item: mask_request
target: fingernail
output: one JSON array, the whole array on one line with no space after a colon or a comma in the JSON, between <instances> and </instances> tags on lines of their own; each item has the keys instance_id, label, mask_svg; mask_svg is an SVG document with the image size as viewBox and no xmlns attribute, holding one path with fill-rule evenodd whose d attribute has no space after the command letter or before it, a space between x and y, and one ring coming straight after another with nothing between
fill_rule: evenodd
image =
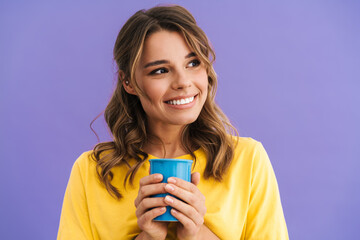
<instances>
[{"instance_id":1,"label":"fingernail","mask_svg":"<svg viewBox=\"0 0 360 240\"><path fill-rule=\"evenodd\" d=\"M159 180L163 177L159 174L156 174L155 177L156 180Z\"/></svg>"},{"instance_id":2,"label":"fingernail","mask_svg":"<svg viewBox=\"0 0 360 240\"><path fill-rule=\"evenodd\" d=\"M168 183L165 187L166 190L169 191L174 191L174 188L170 185Z\"/></svg>"},{"instance_id":3,"label":"fingernail","mask_svg":"<svg viewBox=\"0 0 360 240\"><path fill-rule=\"evenodd\" d=\"M167 202L172 203L175 201L169 196L166 196L165 199Z\"/></svg>"},{"instance_id":4,"label":"fingernail","mask_svg":"<svg viewBox=\"0 0 360 240\"><path fill-rule=\"evenodd\" d=\"M171 209L171 212L175 214L179 213L174 209Z\"/></svg>"},{"instance_id":5,"label":"fingernail","mask_svg":"<svg viewBox=\"0 0 360 240\"><path fill-rule=\"evenodd\" d=\"M176 183L176 182L175 178L170 177L169 179L168 177L168 183Z\"/></svg>"}]
</instances>

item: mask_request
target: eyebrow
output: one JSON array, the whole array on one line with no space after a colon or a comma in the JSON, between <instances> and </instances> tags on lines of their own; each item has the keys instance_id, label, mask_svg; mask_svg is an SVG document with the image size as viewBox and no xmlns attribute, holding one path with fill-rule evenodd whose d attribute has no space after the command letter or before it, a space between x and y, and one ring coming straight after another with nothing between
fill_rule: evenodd
<instances>
[{"instance_id":1,"label":"eyebrow","mask_svg":"<svg viewBox=\"0 0 360 240\"><path fill-rule=\"evenodd\" d=\"M153 66L164 64L168 64L170 62L167 60L157 60L146 64L144 67L145 68L147 68ZM185 56L185 59L190 58L196 56L196 53L194 52L193 52L189 53L189 54Z\"/></svg>"}]
</instances>

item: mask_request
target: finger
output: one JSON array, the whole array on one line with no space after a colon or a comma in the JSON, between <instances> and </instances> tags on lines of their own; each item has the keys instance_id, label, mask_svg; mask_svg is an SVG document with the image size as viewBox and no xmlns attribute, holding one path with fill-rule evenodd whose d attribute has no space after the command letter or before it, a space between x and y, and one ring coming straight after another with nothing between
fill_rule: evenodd
<instances>
[{"instance_id":1,"label":"finger","mask_svg":"<svg viewBox=\"0 0 360 240\"><path fill-rule=\"evenodd\" d=\"M172 184L166 184L165 189L168 192L182 200L188 204L192 206L199 212L204 215L206 212L205 201L205 197L199 190L197 191L193 191L197 193L195 193L185 190ZM192 184L190 185L193 185L195 189L197 187L196 186Z\"/></svg>"},{"instance_id":2,"label":"finger","mask_svg":"<svg viewBox=\"0 0 360 240\"><path fill-rule=\"evenodd\" d=\"M143 199L137 207L136 210L136 216L138 217L142 216L145 212L152 208L163 207L164 207L168 205L164 202L164 198L162 197L157 197L153 198L147 198Z\"/></svg>"},{"instance_id":3,"label":"finger","mask_svg":"<svg viewBox=\"0 0 360 240\"><path fill-rule=\"evenodd\" d=\"M138 218L137 223L138 221L138 226L142 229L146 228L146 226L150 225L153 219L157 217L158 216L162 215L166 211L166 207L162 207L158 208L155 208L151 210L148 211L144 214L139 217Z\"/></svg>"},{"instance_id":4,"label":"finger","mask_svg":"<svg viewBox=\"0 0 360 240\"><path fill-rule=\"evenodd\" d=\"M167 179L167 182L175 185L187 191L195 193L199 192L198 188L192 183L179 178L173 177L171 177Z\"/></svg>"},{"instance_id":5,"label":"finger","mask_svg":"<svg viewBox=\"0 0 360 240\"><path fill-rule=\"evenodd\" d=\"M141 202L143 198L147 196L147 195L143 193L146 190L142 190L142 187L145 186L152 184L161 182L163 178L164 177L160 174L151 174L153 175L146 176L140 179L139 185L140 185L138 196L136 198L134 202L134 205L137 207L140 202Z\"/></svg>"},{"instance_id":6,"label":"finger","mask_svg":"<svg viewBox=\"0 0 360 240\"><path fill-rule=\"evenodd\" d=\"M163 177L161 174L151 174L153 175L149 175L144 177L140 179L140 186L149 185L149 184L158 183L162 181Z\"/></svg>"},{"instance_id":7,"label":"finger","mask_svg":"<svg viewBox=\"0 0 360 240\"><path fill-rule=\"evenodd\" d=\"M191 231L191 229L195 232L196 227L203 224L204 220L200 221L199 222L198 224L193 221L193 220L189 218L181 212L173 208L172 210L171 208L171 213L174 217L178 219L179 221L184 227L185 228Z\"/></svg>"},{"instance_id":8,"label":"finger","mask_svg":"<svg viewBox=\"0 0 360 240\"><path fill-rule=\"evenodd\" d=\"M165 187L166 183L159 183L155 184L152 184L143 186L139 188L139 192L137 197L134 202L135 206L138 207L138 206L143 199L151 196L157 194L166 193Z\"/></svg>"},{"instance_id":9,"label":"finger","mask_svg":"<svg viewBox=\"0 0 360 240\"><path fill-rule=\"evenodd\" d=\"M200 181L200 174L199 172L195 172L191 174L191 181L196 187L199 183Z\"/></svg>"},{"instance_id":10,"label":"finger","mask_svg":"<svg viewBox=\"0 0 360 240\"><path fill-rule=\"evenodd\" d=\"M153 184L144 186L139 189L139 194L137 195L141 195L143 198L151 196L157 194L166 193L165 187L166 185L166 183L156 183L158 184Z\"/></svg>"},{"instance_id":11,"label":"finger","mask_svg":"<svg viewBox=\"0 0 360 240\"><path fill-rule=\"evenodd\" d=\"M198 212L193 206L187 204L180 200L170 196L166 196L164 200L168 205L174 208L178 211L180 212L196 224L202 224L203 222L203 215Z\"/></svg>"}]
</instances>

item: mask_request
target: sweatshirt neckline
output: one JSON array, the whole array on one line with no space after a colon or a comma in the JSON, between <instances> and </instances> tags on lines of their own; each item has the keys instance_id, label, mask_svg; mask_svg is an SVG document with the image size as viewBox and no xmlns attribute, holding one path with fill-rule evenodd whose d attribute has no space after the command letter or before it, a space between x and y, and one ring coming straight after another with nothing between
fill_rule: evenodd
<instances>
[{"instance_id":1,"label":"sweatshirt neckline","mask_svg":"<svg viewBox=\"0 0 360 240\"><path fill-rule=\"evenodd\" d=\"M192 154L185 154L180 156L168 158L169 159L186 159L193 160L192 156L190 155ZM148 154L148 159L159 159L163 157L158 157L151 154ZM196 156L198 155L198 152L202 149L200 148L196 150L192 153Z\"/></svg>"}]
</instances>

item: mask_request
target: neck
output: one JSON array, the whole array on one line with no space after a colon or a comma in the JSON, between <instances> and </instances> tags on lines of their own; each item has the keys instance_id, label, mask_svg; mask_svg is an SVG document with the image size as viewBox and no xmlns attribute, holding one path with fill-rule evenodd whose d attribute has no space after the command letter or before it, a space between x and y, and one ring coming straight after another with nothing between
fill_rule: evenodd
<instances>
[{"instance_id":1,"label":"neck","mask_svg":"<svg viewBox=\"0 0 360 240\"><path fill-rule=\"evenodd\" d=\"M187 154L185 150L182 145L181 136L184 126L174 125L159 126L149 125L149 129L151 129L150 134L151 136L146 143L143 149L147 153L157 157L168 158L173 158L181 156Z\"/></svg>"}]
</instances>

